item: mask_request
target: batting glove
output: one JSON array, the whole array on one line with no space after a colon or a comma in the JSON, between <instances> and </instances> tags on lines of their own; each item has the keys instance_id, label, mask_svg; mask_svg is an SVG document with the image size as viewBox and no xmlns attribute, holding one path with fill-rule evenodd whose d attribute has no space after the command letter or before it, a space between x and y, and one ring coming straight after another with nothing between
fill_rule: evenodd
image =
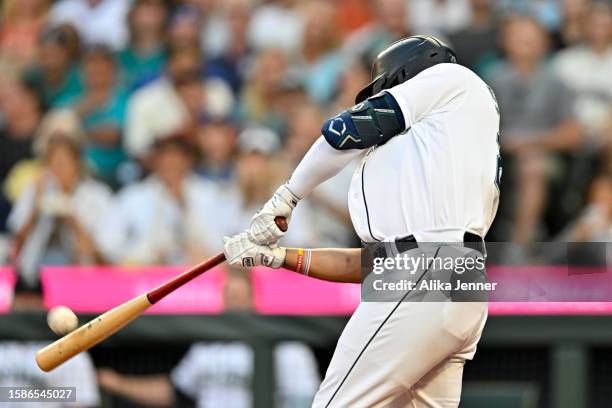
<instances>
[{"instance_id":1,"label":"batting glove","mask_svg":"<svg viewBox=\"0 0 612 408\"><path fill-rule=\"evenodd\" d=\"M286 233L278 228L275 222L275 217L284 217L288 224L293 210L301 198L293 194L285 184L278 188L274 194L258 212L253 216L248 233L251 240L256 243L262 245L267 245L276 243Z\"/></svg>"},{"instance_id":2,"label":"batting glove","mask_svg":"<svg viewBox=\"0 0 612 408\"><path fill-rule=\"evenodd\" d=\"M223 237L224 247L224 252L228 263L233 266L252 267L261 265L273 268L280 268L284 263L286 255L286 249L275 245L273 246L258 245L250 240L247 231L231 237Z\"/></svg>"}]
</instances>

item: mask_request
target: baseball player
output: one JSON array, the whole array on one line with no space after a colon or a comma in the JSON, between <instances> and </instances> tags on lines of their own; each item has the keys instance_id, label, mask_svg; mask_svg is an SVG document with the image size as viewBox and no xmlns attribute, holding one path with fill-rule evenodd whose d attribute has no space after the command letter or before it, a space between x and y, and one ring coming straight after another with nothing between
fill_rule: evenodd
<instances>
[{"instance_id":1,"label":"baseball player","mask_svg":"<svg viewBox=\"0 0 612 408\"><path fill-rule=\"evenodd\" d=\"M497 104L490 88L470 70L456 63L455 52L434 37L414 36L396 42L381 52L373 63L373 81L356 96L356 105L327 120L322 127L322 135L311 147L290 178L254 216L248 231L225 240L226 257L231 265L283 267L320 279L341 282L362 282L360 249L292 249L276 245L283 234L274 221L277 216L290 220L294 207L318 185L338 172L357 157L362 161L355 171L349 191L349 210L355 230L364 244L408 242L411 253L419 252L421 243L476 243L480 251L484 252L483 240L497 211L501 171L498 140L499 116ZM457 407L459 402L464 361L472 359L487 316L486 303L482 302L362 302L343 331L326 374L313 403L313 407ZM433 256L438 256L441 248L434 246Z\"/></svg>"}]
</instances>

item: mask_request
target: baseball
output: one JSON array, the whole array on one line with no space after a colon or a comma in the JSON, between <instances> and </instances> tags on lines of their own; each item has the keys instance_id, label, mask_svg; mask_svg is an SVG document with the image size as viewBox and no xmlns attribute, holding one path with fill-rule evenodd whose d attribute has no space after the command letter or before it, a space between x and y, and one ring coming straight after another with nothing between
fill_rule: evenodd
<instances>
[{"instance_id":1,"label":"baseball","mask_svg":"<svg viewBox=\"0 0 612 408\"><path fill-rule=\"evenodd\" d=\"M65 306L56 306L51 309L47 315L47 322L52 331L58 335L64 335L72 331L77 328L78 324L78 318L71 309Z\"/></svg>"}]
</instances>

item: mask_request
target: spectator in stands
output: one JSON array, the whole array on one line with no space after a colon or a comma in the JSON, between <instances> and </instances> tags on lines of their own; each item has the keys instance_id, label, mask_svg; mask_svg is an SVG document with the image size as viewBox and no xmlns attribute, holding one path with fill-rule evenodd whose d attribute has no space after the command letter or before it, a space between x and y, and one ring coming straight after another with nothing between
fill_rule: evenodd
<instances>
[{"instance_id":1,"label":"spectator in stands","mask_svg":"<svg viewBox=\"0 0 612 408\"><path fill-rule=\"evenodd\" d=\"M249 225L252 215L256 211L265 203L266 195L270 196L273 192L276 185L288 177L287 167L278 157L281 146L279 134L272 129L259 126L249 126L241 132L238 139L237 178L237 190L234 197L231 201L239 203L239 214L237 218L239 229L243 229L245 225ZM295 223L285 236L283 243L290 245L301 245L307 242L307 237L313 237L315 233L310 219L305 217L297 217L291 221Z\"/></svg>"},{"instance_id":2,"label":"spectator in stands","mask_svg":"<svg viewBox=\"0 0 612 408\"><path fill-rule=\"evenodd\" d=\"M76 63L80 62L82 46L81 39L77 30L73 25L69 24L63 24L57 27L65 34L66 49L67 47L69 54L71 60Z\"/></svg>"},{"instance_id":3,"label":"spectator in stands","mask_svg":"<svg viewBox=\"0 0 612 408\"><path fill-rule=\"evenodd\" d=\"M209 343L199 342L193 344L180 362L169 375L143 376L130 376L121 374L109 369L98 370L98 378L101 389L145 406L167 407L180 405L179 401L193 401L195 406L203 408L247 408L253 406L252 388L254 371L254 354L250 346L242 342L217 342ZM281 342L274 348L274 359L276 378L275 406L279 408L305 408L310 406L320 381L315 358L311 350L301 342ZM237 271L230 271L227 275L224 293L226 310L234 310L247 311L253 308L253 298L251 282L248 276Z\"/></svg>"},{"instance_id":4,"label":"spectator in stands","mask_svg":"<svg viewBox=\"0 0 612 408\"><path fill-rule=\"evenodd\" d=\"M357 58L346 65L346 67L342 74L337 86L335 99L331 105L328 112L324 116L329 117L333 116L350 106L354 105L356 94L362 89L372 80L371 75L371 66L369 62L362 58Z\"/></svg>"},{"instance_id":5,"label":"spectator in stands","mask_svg":"<svg viewBox=\"0 0 612 408\"><path fill-rule=\"evenodd\" d=\"M189 112L177 89L177 84L182 81L190 82L193 78L198 77L201 69L201 55L197 50L186 48L171 51L166 72L162 77L133 93L128 102L125 133L125 146L130 155L137 158L142 158L146 152L156 140L191 125ZM233 104L232 92L225 83L218 79L208 79L200 84L204 88L202 104L202 110L208 117L224 117L229 114Z\"/></svg>"},{"instance_id":6,"label":"spectator in stands","mask_svg":"<svg viewBox=\"0 0 612 408\"><path fill-rule=\"evenodd\" d=\"M170 20L167 32L169 49L200 49L200 27L202 23L202 17L196 7L189 5L182 5L175 10Z\"/></svg>"},{"instance_id":7,"label":"spectator in stands","mask_svg":"<svg viewBox=\"0 0 612 408\"><path fill-rule=\"evenodd\" d=\"M585 38L585 31L587 27L587 17L591 0L563 0L562 4L563 16L563 21L558 30L554 33L553 40L554 49L558 49L580 44Z\"/></svg>"},{"instance_id":8,"label":"spectator in stands","mask_svg":"<svg viewBox=\"0 0 612 408\"><path fill-rule=\"evenodd\" d=\"M158 140L154 145L152 159L153 166L151 175L141 182L126 187L119 194L116 215L120 223L114 234L121 250L118 256L120 262L126 264L146 265L165 264L186 264L198 262L206 255L222 248L221 237L239 229L233 227L236 219L236 204L228 203L217 193L213 184L205 182L195 175L192 170L194 164L193 147L181 134L167 138Z\"/></svg>"},{"instance_id":9,"label":"spectator in stands","mask_svg":"<svg viewBox=\"0 0 612 408\"><path fill-rule=\"evenodd\" d=\"M13 232L20 276L26 286L34 289L38 283L38 267L47 264L97 264L106 262L113 244L105 239L105 232L109 218L112 218L112 196L110 190L102 184L86 177L83 166L79 145L71 137L56 133L50 136L44 148L44 170L38 180L30 184L17 201L9 218L9 226Z\"/></svg>"},{"instance_id":10,"label":"spectator in stands","mask_svg":"<svg viewBox=\"0 0 612 408\"><path fill-rule=\"evenodd\" d=\"M236 173L235 168L235 158L237 139L237 131L231 122L220 120L218 121L204 121L200 126L197 137L197 144L202 157L196 168L197 173L206 180L217 184L222 190L227 185L235 182Z\"/></svg>"},{"instance_id":11,"label":"spectator in stands","mask_svg":"<svg viewBox=\"0 0 612 408\"><path fill-rule=\"evenodd\" d=\"M3 121L0 125L0 144L2 152L0 156L0 183L5 180L13 166L19 161L33 156L33 147L34 137L42 116L42 102L36 92L28 82L17 80L4 83L5 88L0 99L0 111L3 117Z\"/></svg>"},{"instance_id":12,"label":"spectator in stands","mask_svg":"<svg viewBox=\"0 0 612 408\"><path fill-rule=\"evenodd\" d=\"M267 49L258 54L254 63L246 86L243 91L241 96L240 115L244 122L248 122L257 123L274 129L280 131L284 125L284 119L274 108L287 78L288 65L287 56L284 52L278 49Z\"/></svg>"},{"instance_id":13,"label":"spectator in stands","mask_svg":"<svg viewBox=\"0 0 612 408\"><path fill-rule=\"evenodd\" d=\"M4 192L11 202L16 202L27 188L31 184L38 180L44 171L44 159L46 146L51 138L57 134L61 134L65 137L69 137L75 144L80 145L86 141L86 136L78 117L73 111L67 110L55 110L47 113L43 116L39 126L34 137L32 146L34 154L33 158L24 158L14 164L4 181Z\"/></svg>"},{"instance_id":14,"label":"spectator in stands","mask_svg":"<svg viewBox=\"0 0 612 408\"><path fill-rule=\"evenodd\" d=\"M306 90L311 100L316 103L322 103L329 102L340 74L343 63L341 56L338 50L339 32L336 26L336 18L338 11L334 3L323 0L313 0L304 6L304 26L301 44L301 57L295 62L301 73Z\"/></svg>"},{"instance_id":15,"label":"spectator in stands","mask_svg":"<svg viewBox=\"0 0 612 408\"><path fill-rule=\"evenodd\" d=\"M92 168L96 176L111 186L118 186L117 169L127 158L122 146L122 130L124 125L127 94L120 84L113 54L106 47L93 47L84 54L82 75L84 84L84 91L71 106L79 116L89 139L84 152L88 163Z\"/></svg>"},{"instance_id":16,"label":"spectator in stands","mask_svg":"<svg viewBox=\"0 0 612 408\"><path fill-rule=\"evenodd\" d=\"M1 63L20 68L26 67L34 63L38 53L38 39L45 23L48 9L49 1L45 0L5 0L2 4L0 13L2 22L0 29L0 61Z\"/></svg>"},{"instance_id":17,"label":"spectator in stands","mask_svg":"<svg viewBox=\"0 0 612 408\"><path fill-rule=\"evenodd\" d=\"M371 22L373 13L372 10L372 5L370 0L340 0L338 3L338 8L343 11L337 15L337 21L343 35L344 37L350 33L363 27Z\"/></svg>"},{"instance_id":18,"label":"spectator in stands","mask_svg":"<svg viewBox=\"0 0 612 408\"><path fill-rule=\"evenodd\" d=\"M270 107L273 103L273 101L287 76L288 66L288 57L281 49L267 49L258 53L248 74L246 86L241 95L240 107L242 119L246 122L263 123L267 122L266 117L270 115Z\"/></svg>"},{"instance_id":19,"label":"spectator in stands","mask_svg":"<svg viewBox=\"0 0 612 408\"><path fill-rule=\"evenodd\" d=\"M166 6L164 0L136 0L133 5L128 15L129 41L128 46L120 51L117 56L122 75L122 79L126 87L130 91L161 74L167 59L167 55L165 47L165 28L167 16Z\"/></svg>"},{"instance_id":20,"label":"spectator in stands","mask_svg":"<svg viewBox=\"0 0 612 408\"><path fill-rule=\"evenodd\" d=\"M547 189L550 176L549 165L555 157L553 153L573 149L580 141L579 127L573 117L572 110L573 99L569 90L555 75L543 59L547 50L548 38L541 26L535 20L525 17L513 17L506 22L503 29L503 41L507 60L499 65L490 78L490 82L498 98L501 111L501 148L511 161L506 163L505 180L516 178L516 194L511 199L509 194L504 202L515 210L509 225L511 230L502 232L503 236L508 237L517 242L523 243L536 239L546 200ZM504 228L504 211L498 222Z\"/></svg>"},{"instance_id":21,"label":"spectator in stands","mask_svg":"<svg viewBox=\"0 0 612 408\"><path fill-rule=\"evenodd\" d=\"M566 242L612 242L612 173L609 171L598 176L591 185L587 206L583 210L576 220L574 221L561 233L557 239Z\"/></svg>"},{"instance_id":22,"label":"spectator in stands","mask_svg":"<svg viewBox=\"0 0 612 408\"><path fill-rule=\"evenodd\" d=\"M285 142L289 125L289 119L295 110L299 110L303 106L313 103L309 97L304 86L297 75L291 75L282 82L277 94L272 100L271 110L277 119L275 130L279 133L282 143Z\"/></svg>"},{"instance_id":23,"label":"spectator in stands","mask_svg":"<svg viewBox=\"0 0 612 408\"><path fill-rule=\"evenodd\" d=\"M338 174L315 189L312 194L295 209L296 217L292 218L292 222L307 223L299 228L299 237L290 235L288 239L292 239L304 246L316 246L331 247L335 246L346 247L353 243L353 233L352 224L348 213L346 199L353 172L355 166L348 166ZM300 109L296 109L291 116L288 135L282 155L287 162L287 178L320 134L320 125L323 121L323 117L319 109L314 105L302 105Z\"/></svg>"},{"instance_id":24,"label":"spectator in stands","mask_svg":"<svg viewBox=\"0 0 612 408\"><path fill-rule=\"evenodd\" d=\"M43 402L34 402L16 401L12 403L7 401L1 405L6 408L36 408L42 405L47 408L63 408L67 406L86 407L99 407L101 403L100 395L96 381L95 368L92 360L88 353L80 353L65 363L48 373L43 372L37 365L33 357L37 351L48 345L48 342L31 342L1 341L0 346L0 387L28 387L52 389L52 387L75 387L76 401L71 403L47 401Z\"/></svg>"},{"instance_id":25,"label":"spectator in stands","mask_svg":"<svg viewBox=\"0 0 612 408\"><path fill-rule=\"evenodd\" d=\"M289 125L288 134L281 154L283 158L288 164L288 170L292 171L315 141L320 135L321 124L324 120L323 116L317 105L311 103L300 106L300 108L293 111L289 121Z\"/></svg>"},{"instance_id":26,"label":"spectator in stands","mask_svg":"<svg viewBox=\"0 0 612 408\"><path fill-rule=\"evenodd\" d=\"M269 195L273 192L274 186L285 175L279 169L279 164L274 157L279 151L281 146L279 135L270 128L250 126L243 130L239 135L238 144L239 152L237 166L238 185L240 191L242 212L240 225L249 225L252 214L259 209Z\"/></svg>"},{"instance_id":27,"label":"spectator in stands","mask_svg":"<svg viewBox=\"0 0 612 408\"><path fill-rule=\"evenodd\" d=\"M130 2L123 0L60 0L52 6L50 17L51 23L55 25L64 24L70 24L75 27L86 45L105 45L114 50L119 50L127 44L128 32L126 22L126 17L129 10Z\"/></svg>"},{"instance_id":28,"label":"spectator in stands","mask_svg":"<svg viewBox=\"0 0 612 408\"><path fill-rule=\"evenodd\" d=\"M577 45L562 51L556 56L555 65L556 71L565 84L575 93L574 111L587 137L587 141L591 148L602 149L612 149L612 9L609 3L595 2L588 13L586 23L586 43L582 45Z\"/></svg>"},{"instance_id":29,"label":"spectator in stands","mask_svg":"<svg viewBox=\"0 0 612 408\"><path fill-rule=\"evenodd\" d=\"M205 88L201 76L196 73L184 76L175 81L175 87L180 100L184 107L186 114L181 129L184 134L189 136L191 140L194 140L200 122L208 118L206 109L207 105L207 97ZM225 90L229 92L229 87Z\"/></svg>"},{"instance_id":30,"label":"spectator in stands","mask_svg":"<svg viewBox=\"0 0 612 408\"><path fill-rule=\"evenodd\" d=\"M75 64L72 58L72 53L70 35L63 27L47 29L40 38L40 57L39 64L35 66L26 73L26 78L34 84L41 95L46 106L51 107L65 105L82 92L82 86Z\"/></svg>"},{"instance_id":31,"label":"spectator in stands","mask_svg":"<svg viewBox=\"0 0 612 408\"><path fill-rule=\"evenodd\" d=\"M404 0L374 0L374 7L375 19L369 24L351 34L346 40L342 50L349 56L349 59L364 58L368 61L372 61L377 54L388 45L397 40L411 35L412 30L409 24L408 13L408 3Z\"/></svg>"},{"instance_id":32,"label":"spectator in stands","mask_svg":"<svg viewBox=\"0 0 612 408\"><path fill-rule=\"evenodd\" d=\"M470 68L478 73L481 73L488 58L492 58L497 50L498 34L498 25L494 15L494 5L492 0L470 0L471 12L471 17L470 24L463 28L453 32L449 35L449 39L459 58L459 63Z\"/></svg>"},{"instance_id":33,"label":"spectator in stands","mask_svg":"<svg viewBox=\"0 0 612 408\"><path fill-rule=\"evenodd\" d=\"M553 32L557 30L562 21L562 11L559 0L497 0L496 4L498 8L503 14L508 15L516 14L520 15L529 16L539 23L542 28L548 32Z\"/></svg>"},{"instance_id":34,"label":"spectator in stands","mask_svg":"<svg viewBox=\"0 0 612 408\"><path fill-rule=\"evenodd\" d=\"M263 51L270 48L275 48L280 49L287 53L292 53L297 51L299 47L301 32L303 25L303 16L296 7L297 0L271 0L256 8L253 15L250 23L248 35L250 44L258 51Z\"/></svg>"},{"instance_id":35,"label":"spectator in stands","mask_svg":"<svg viewBox=\"0 0 612 408\"><path fill-rule=\"evenodd\" d=\"M2 151L0 158L0 184L3 184L13 166L21 160L31 158L33 154L33 140L42 115L42 109L41 102L36 92L26 83L22 81L12 81L6 83L0 98L0 111L4 118L4 123L0 124L0 144ZM11 206L10 202L3 191L0 191L0 232L6 230L6 222Z\"/></svg>"},{"instance_id":36,"label":"spectator in stands","mask_svg":"<svg viewBox=\"0 0 612 408\"><path fill-rule=\"evenodd\" d=\"M220 3L214 3L196 1L195 3L201 13L205 18L200 30L200 40L203 52L209 56L216 56L223 53L230 44L229 39L230 35L228 17L228 11L234 8L238 5L239 9L243 4L245 9L249 9L255 4L250 0L230 0Z\"/></svg>"},{"instance_id":37,"label":"spectator in stands","mask_svg":"<svg viewBox=\"0 0 612 408\"><path fill-rule=\"evenodd\" d=\"M441 35L463 29L468 26L470 19L470 9L469 0L440 0L436 1L424 0L412 0L410 6L410 19L411 25L418 34L431 35Z\"/></svg>"},{"instance_id":38,"label":"spectator in stands","mask_svg":"<svg viewBox=\"0 0 612 408\"><path fill-rule=\"evenodd\" d=\"M213 17L209 18L203 32L202 40L209 58L205 68L206 75L212 77L220 77L228 83L237 96L242 89L244 77L248 68L249 63L253 56L252 49L248 42L247 34L249 23L253 10L253 0L230 0L222 3L219 12Z\"/></svg>"}]
</instances>

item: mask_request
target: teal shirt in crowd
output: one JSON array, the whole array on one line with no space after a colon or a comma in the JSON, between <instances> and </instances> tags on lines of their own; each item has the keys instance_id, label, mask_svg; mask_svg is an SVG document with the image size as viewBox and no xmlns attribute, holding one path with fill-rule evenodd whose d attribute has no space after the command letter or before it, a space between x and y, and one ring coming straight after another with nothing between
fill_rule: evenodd
<instances>
[{"instance_id":1,"label":"teal shirt in crowd","mask_svg":"<svg viewBox=\"0 0 612 408\"><path fill-rule=\"evenodd\" d=\"M118 87L112 94L105 104L82 118L82 125L89 135L99 129L110 128L118 131L121 136L124 128L126 107L128 96L126 92ZM84 153L86 161L98 178L113 186L117 186L117 170L122 163L128 159L120 140L116 146L107 146L98 144L92 140L87 146ZM77 99L76 104L80 103Z\"/></svg>"},{"instance_id":2,"label":"teal shirt in crowd","mask_svg":"<svg viewBox=\"0 0 612 408\"><path fill-rule=\"evenodd\" d=\"M167 53L162 49L146 55L139 55L133 48L129 47L121 51L117 55L117 61L122 74L122 79L127 90L132 90L145 80L155 77L163 71L167 58Z\"/></svg>"},{"instance_id":3,"label":"teal shirt in crowd","mask_svg":"<svg viewBox=\"0 0 612 408\"><path fill-rule=\"evenodd\" d=\"M102 127L109 126L116 128L122 129L125 121L125 114L127 102L127 93L120 89L116 89L112 94L105 104L82 118L82 124L87 131Z\"/></svg>"},{"instance_id":4,"label":"teal shirt in crowd","mask_svg":"<svg viewBox=\"0 0 612 408\"><path fill-rule=\"evenodd\" d=\"M308 65L304 65L303 79L308 93L312 100L320 104L329 102L332 98L337 89L337 84L341 75L342 68L345 61L340 53L330 52L320 57L315 63Z\"/></svg>"},{"instance_id":5,"label":"teal shirt in crowd","mask_svg":"<svg viewBox=\"0 0 612 408\"><path fill-rule=\"evenodd\" d=\"M77 66L71 66L67 71L62 81L58 84L54 86L46 79L44 71L38 67L33 69L26 73L26 79L34 85L41 96L45 105L50 108L54 108L67 106L79 96L83 90L83 86Z\"/></svg>"}]
</instances>

